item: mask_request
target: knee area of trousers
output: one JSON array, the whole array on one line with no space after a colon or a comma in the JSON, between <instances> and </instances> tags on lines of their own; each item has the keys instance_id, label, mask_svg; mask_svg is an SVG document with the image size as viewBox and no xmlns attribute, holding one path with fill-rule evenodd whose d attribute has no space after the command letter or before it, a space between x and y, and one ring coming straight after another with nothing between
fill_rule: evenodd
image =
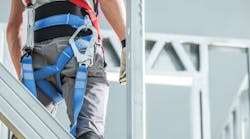
<instances>
[{"instance_id":1,"label":"knee area of trousers","mask_svg":"<svg viewBox=\"0 0 250 139\"><path fill-rule=\"evenodd\" d=\"M97 133L91 132L87 132L83 134L76 139L103 139L103 138L96 134Z\"/></svg>"}]
</instances>

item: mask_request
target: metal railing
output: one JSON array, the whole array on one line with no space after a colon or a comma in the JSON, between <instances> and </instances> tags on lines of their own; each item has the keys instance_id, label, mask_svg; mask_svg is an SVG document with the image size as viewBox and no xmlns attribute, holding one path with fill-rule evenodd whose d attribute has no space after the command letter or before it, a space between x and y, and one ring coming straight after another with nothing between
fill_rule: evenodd
<instances>
[{"instance_id":1,"label":"metal railing","mask_svg":"<svg viewBox=\"0 0 250 139\"><path fill-rule=\"evenodd\" d=\"M221 138L224 139L246 139L250 138L250 132L249 128L250 124L249 109L249 79L248 75L245 75L244 79L242 80L241 85L236 96L235 95L234 100L231 106L224 125L223 125L222 129Z\"/></svg>"}]
</instances>

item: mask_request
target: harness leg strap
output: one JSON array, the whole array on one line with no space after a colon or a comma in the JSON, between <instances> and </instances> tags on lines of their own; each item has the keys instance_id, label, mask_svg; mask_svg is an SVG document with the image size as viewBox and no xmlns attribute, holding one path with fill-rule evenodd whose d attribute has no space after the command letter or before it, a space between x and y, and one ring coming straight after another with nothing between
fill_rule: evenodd
<instances>
[{"instance_id":1,"label":"harness leg strap","mask_svg":"<svg viewBox=\"0 0 250 139\"><path fill-rule=\"evenodd\" d=\"M77 122L77 118L82 107L84 99L86 89L88 73L87 67L84 65L80 65L77 72L75 80L74 97L74 122L71 128L71 131L70 131L72 135L76 136L76 130Z\"/></svg>"},{"instance_id":2,"label":"harness leg strap","mask_svg":"<svg viewBox=\"0 0 250 139\"><path fill-rule=\"evenodd\" d=\"M52 100L55 105L59 104L63 99L62 95L58 92L57 91L47 80L38 80L37 83L37 85L43 93L45 93L46 96L50 98L50 100Z\"/></svg>"},{"instance_id":3,"label":"harness leg strap","mask_svg":"<svg viewBox=\"0 0 250 139\"><path fill-rule=\"evenodd\" d=\"M37 97L37 94L35 82L33 71L32 59L31 55L26 55L28 56L23 56L21 60L22 70L22 79L23 83L34 96Z\"/></svg>"}]
</instances>

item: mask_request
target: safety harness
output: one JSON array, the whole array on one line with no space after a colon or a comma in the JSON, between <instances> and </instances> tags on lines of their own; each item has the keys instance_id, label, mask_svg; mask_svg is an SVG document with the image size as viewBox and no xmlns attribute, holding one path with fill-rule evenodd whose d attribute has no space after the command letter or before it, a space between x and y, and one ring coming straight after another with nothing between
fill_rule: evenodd
<instances>
[{"instance_id":1,"label":"safety harness","mask_svg":"<svg viewBox=\"0 0 250 139\"><path fill-rule=\"evenodd\" d=\"M70 133L74 136L76 135L77 118L83 104L84 96L86 89L87 82L88 72L87 68L93 65L93 59L94 55L95 47L100 47L101 38L98 20L98 17L92 8L86 3L82 0L70 0L65 2L69 7L73 4L77 6L71 11L64 12L44 17L35 17L35 20L34 17L35 12L39 12L39 8L35 11L34 6L35 2L31 0L23 0L27 7L28 17L28 23L27 40L26 44L24 48L25 53L21 59L22 69L22 79L23 83L30 91L37 98L36 86L51 99L56 106L59 103L63 100L62 93L61 72L69 61L74 55L79 65L76 75L74 89L74 124L73 122ZM65 32L69 33L60 33L64 35L68 35L74 30L70 39L69 44L61 53L54 64L49 66L44 67L38 70L34 71L32 63L32 56L31 56L34 45L34 41L40 41L44 39L49 39L52 37L62 37L55 33L55 34L46 38L39 38L42 30L47 30L64 26L70 27L71 28ZM46 80L48 77L56 75L57 83L57 88L53 86L50 82ZM44 7L55 4L62 3L64 2L55 1L44 5ZM88 14L83 17L82 10L86 10ZM79 10L79 6L81 13L79 14L74 12ZM80 53L84 51L84 54Z\"/></svg>"}]
</instances>

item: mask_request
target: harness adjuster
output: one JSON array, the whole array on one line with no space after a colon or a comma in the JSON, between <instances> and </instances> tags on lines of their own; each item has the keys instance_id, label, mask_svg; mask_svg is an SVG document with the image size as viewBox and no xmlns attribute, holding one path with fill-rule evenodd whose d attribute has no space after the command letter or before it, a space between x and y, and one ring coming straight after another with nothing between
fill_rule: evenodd
<instances>
[{"instance_id":1,"label":"harness adjuster","mask_svg":"<svg viewBox=\"0 0 250 139\"><path fill-rule=\"evenodd\" d=\"M32 51L33 51L34 43L34 13L35 15L34 5L35 1L33 0L26 0L22 2L27 2L29 3L26 3L27 13L28 18L27 16L28 21L27 26L28 24L27 29L27 38L24 48L23 46L23 51L29 55L31 55Z\"/></svg>"}]
</instances>

